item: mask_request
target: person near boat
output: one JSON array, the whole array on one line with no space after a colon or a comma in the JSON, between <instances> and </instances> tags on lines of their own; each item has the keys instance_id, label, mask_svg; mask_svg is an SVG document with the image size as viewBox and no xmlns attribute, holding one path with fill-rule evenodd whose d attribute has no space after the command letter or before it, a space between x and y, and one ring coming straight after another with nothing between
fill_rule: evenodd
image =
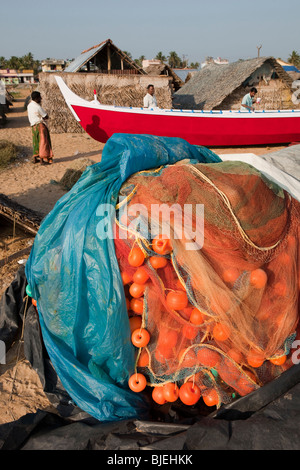
<instances>
[{"instance_id":1,"label":"person near boat","mask_svg":"<svg viewBox=\"0 0 300 470\"><path fill-rule=\"evenodd\" d=\"M256 102L255 98L254 98L257 93L257 89L254 87L252 87L249 93L248 93L243 97L240 109L242 111L250 110L248 111L254 111L254 106L252 105Z\"/></svg>"},{"instance_id":2,"label":"person near boat","mask_svg":"<svg viewBox=\"0 0 300 470\"><path fill-rule=\"evenodd\" d=\"M154 92L155 92L154 87L154 85L150 84L147 87L147 93L144 98L144 102L143 104L145 108L156 108L157 106L157 101Z\"/></svg>"},{"instance_id":3,"label":"person near boat","mask_svg":"<svg viewBox=\"0 0 300 470\"><path fill-rule=\"evenodd\" d=\"M33 163L49 164L53 163L53 155L51 142L50 135L48 128L45 122L48 118L47 112L42 108L41 103L42 99L41 95L38 91L34 91L31 95L31 100L27 107L28 117L32 131L33 151Z\"/></svg>"}]
</instances>

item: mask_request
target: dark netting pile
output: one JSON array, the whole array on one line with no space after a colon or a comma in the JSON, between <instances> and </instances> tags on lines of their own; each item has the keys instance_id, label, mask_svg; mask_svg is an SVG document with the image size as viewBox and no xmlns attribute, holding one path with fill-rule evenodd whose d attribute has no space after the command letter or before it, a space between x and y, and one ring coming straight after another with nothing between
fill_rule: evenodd
<instances>
[{"instance_id":1,"label":"dark netting pile","mask_svg":"<svg viewBox=\"0 0 300 470\"><path fill-rule=\"evenodd\" d=\"M191 164L184 160L172 165L134 174L123 184L117 209L115 247L124 287L133 343L136 347L136 368L129 381L129 387L137 393L151 386L154 402L161 404L179 399L187 405L194 405L201 397L208 406L230 403L235 397L244 396L274 379L293 365L291 347L297 337L299 280L299 202L250 166L239 162Z\"/></svg>"}]
</instances>

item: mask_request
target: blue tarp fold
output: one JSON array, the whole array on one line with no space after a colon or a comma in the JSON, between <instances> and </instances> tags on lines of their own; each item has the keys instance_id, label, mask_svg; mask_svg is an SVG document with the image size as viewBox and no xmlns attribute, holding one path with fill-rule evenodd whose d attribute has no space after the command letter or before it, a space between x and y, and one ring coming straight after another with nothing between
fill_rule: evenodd
<instances>
[{"instance_id":1,"label":"blue tarp fold","mask_svg":"<svg viewBox=\"0 0 300 470\"><path fill-rule=\"evenodd\" d=\"M141 135L113 134L104 147L101 162L87 168L79 180L67 194L62 197L42 222L26 265L25 274L33 296L37 301L40 322L44 343L52 363L65 389L80 408L101 421L111 421L147 416L147 406L142 395L130 391L127 384L129 376L134 372L134 348L130 339L130 331L123 286L112 237L101 240L97 235L97 227L101 220L97 211L102 203L116 205L121 186L128 177L137 172L171 164L183 159L206 163L216 163L221 161L218 156L206 148L193 146L178 138L169 138Z\"/></svg>"}]
</instances>

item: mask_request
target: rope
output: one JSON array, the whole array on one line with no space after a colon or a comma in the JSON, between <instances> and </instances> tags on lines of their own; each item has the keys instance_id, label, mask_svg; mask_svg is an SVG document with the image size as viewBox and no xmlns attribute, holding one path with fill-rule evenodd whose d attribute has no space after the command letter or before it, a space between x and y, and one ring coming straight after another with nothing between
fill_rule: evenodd
<instances>
[{"instance_id":1,"label":"rope","mask_svg":"<svg viewBox=\"0 0 300 470\"><path fill-rule=\"evenodd\" d=\"M16 419L10 407L10 403L12 398L16 377L16 376L18 365L21 361L19 361L20 354L21 350L21 346L23 342L24 332L25 320L27 311L28 301L28 294L25 298L25 304L23 320L21 334L18 345L17 357L15 365L15 369L13 378L12 383L12 387L8 400L8 408L14 420Z\"/></svg>"},{"instance_id":2,"label":"rope","mask_svg":"<svg viewBox=\"0 0 300 470\"><path fill-rule=\"evenodd\" d=\"M278 240L274 245L267 247L260 247L253 242L248 236L241 226L239 221L234 212L232 208L229 200L225 193L224 193L205 175L197 168L192 165L184 165L190 170L197 174L201 178L215 189L215 190L219 195L225 204L229 211L244 241L254 248L261 251L268 251L273 249L281 243L282 239Z\"/></svg>"}]
</instances>

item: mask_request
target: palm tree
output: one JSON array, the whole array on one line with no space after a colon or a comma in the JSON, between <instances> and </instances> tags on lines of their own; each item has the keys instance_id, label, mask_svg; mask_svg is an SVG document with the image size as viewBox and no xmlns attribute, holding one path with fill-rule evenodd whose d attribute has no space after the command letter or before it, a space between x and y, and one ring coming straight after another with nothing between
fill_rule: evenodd
<instances>
[{"instance_id":1,"label":"palm tree","mask_svg":"<svg viewBox=\"0 0 300 470\"><path fill-rule=\"evenodd\" d=\"M32 69L34 64L34 58L32 53L30 51L29 53L25 55L22 57L21 58L23 68L28 69Z\"/></svg>"},{"instance_id":2,"label":"palm tree","mask_svg":"<svg viewBox=\"0 0 300 470\"><path fill-rule=\"evenodd\" d=\"M21 68L22 63L20 59L21 58L19 58L15 56L11 56L11 57L7 62L7 64L8 68L13 69L17 69L17 70Z\"/></svg>"},{"instance_id":3,"label":"palm tree","mask_svg":"<svg viewBox=\"0 0 300 470\"><path fill-rule=\"evenodd\" d=\"M123 51L123 53L129 57L131 60L132 58L132 54L131 53L127 51Z\"/></svg>"},{"instance_id":4,"label":"palm tree","mask_svg":"<svg viewBox=\"0 0 300 470\"><path fill-rule=\"evenodd\" d=\"M4 69L7 68L7 62L4 56L0 56L0 69Z\"/></svg>"},{"instance_id":5,"label":"palm tree","mask_svg":"<svg viewBox=\"0 0 300 470\"><path fill-rule=\"evenodd\" d=\"M299 68L300 66L300 55L294 50L293 50L288 59L288 62L294 65Z\"/></svg>"},{"instance_id":6,"label":"palm tree","mask_svg":"<svg viewBox=\"0 0 300 470\"><path fill-rule=\"evenodd\" d=\"M145 56L143 55L141 56L137 59L134 60L137 65L140 65L138 66L142 67L142 63L144 59L145 61Z\"/></svg>"},{"instance_id":7,"label":"palm tree","mask_svg":"<svg viewBox=\"0 0 300 470\"><path fill-rule=\"evenodd\" d=\"M180 67L181 63L181 60L177 53L175 51L171 51L169 54L168 59L168 64L171 68L175 68Z\"/></svg>"},{"instance_id":8,"label":"palm tree","mask_svg":"<svg viewBox=\"0 0 300 470\"><path fill-rule=\"evenodd\" d=\"M156 59L162 61L160 62L165 62L166 60L166 55L165 57L161 51L159 52L158 52L155 58Z\"/></svg>"}]
</instances>

